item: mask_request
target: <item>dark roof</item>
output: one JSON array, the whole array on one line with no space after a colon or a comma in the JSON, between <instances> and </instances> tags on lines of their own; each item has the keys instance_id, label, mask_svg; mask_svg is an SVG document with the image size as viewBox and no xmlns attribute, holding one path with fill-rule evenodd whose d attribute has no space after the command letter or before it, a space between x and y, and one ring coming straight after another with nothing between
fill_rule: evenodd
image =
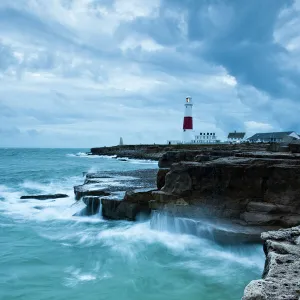
<instances>
[{"instance_id":1,"label":"dark roof","mask_svg":"<svg viewBox=\"0 0 300 300\"><path fill-rule=\"evenodd\" d=\"M293 131L290 131L286 132L276 132L262 133L258 133L247 139L250 140L256 140L260 139L261 140L274 138L279 139L281 139L293 133Z\"/></svg>"},{"instance_id":2,"label":"dark roof","mask_svg":"<svg viewBox=\"0 0 300 300\"><path fill-rule=\"evenodd\" d=\"M243 139L245 135L245 132L233 132L228 134L228 138L236 138Z\"/></svg>"}]
</instances>

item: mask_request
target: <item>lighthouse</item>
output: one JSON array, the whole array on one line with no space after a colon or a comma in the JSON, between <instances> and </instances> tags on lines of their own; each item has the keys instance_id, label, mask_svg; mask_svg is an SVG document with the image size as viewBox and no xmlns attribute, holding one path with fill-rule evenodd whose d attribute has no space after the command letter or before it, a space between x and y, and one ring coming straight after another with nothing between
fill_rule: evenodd
<instances>
[{"instance_id":1,"label":"lighthouse","mask_svg":"<svg viewBox=\"0 0 300 300\"><path fill-rule=\"evenodd\" d=\"M184 120L183 123L183 142L186 143L192 143L193 139L194 141L193 128L193 123L192 110L193 106L192 99L191 97L186 97L184 106L185 106Z\"/></svg>"}]
</instances>

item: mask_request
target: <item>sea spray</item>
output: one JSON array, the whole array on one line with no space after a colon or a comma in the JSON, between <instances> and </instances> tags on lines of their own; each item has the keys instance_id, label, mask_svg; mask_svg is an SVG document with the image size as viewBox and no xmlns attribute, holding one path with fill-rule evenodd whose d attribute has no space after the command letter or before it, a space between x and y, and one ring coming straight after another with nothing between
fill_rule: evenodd
<instances>
[{"instance_id":1,"label":"sea spray","mask_svg":"<svg viewBox=\"0 0 300 300\"><path fill-rule=\"evenodd\" d=\"M173 215L170 213L163 211L152 211L150 222L152 229L174 233L183 234L188 234L196 236L200 238L205 238L219 243L226 244L253 243L260 242L260 229L255 227L252 228L234 224L224 220L204 218L200 219L194 219Z\"/></svg>"}]
</instances>

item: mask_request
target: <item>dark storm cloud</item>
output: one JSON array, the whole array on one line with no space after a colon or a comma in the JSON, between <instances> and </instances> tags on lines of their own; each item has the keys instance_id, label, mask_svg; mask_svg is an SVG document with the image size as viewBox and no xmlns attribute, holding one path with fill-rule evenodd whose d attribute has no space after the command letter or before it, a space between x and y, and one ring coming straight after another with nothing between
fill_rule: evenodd
<instances>
[{"instance_id":1,"label":"dark storm cloud","mask_svg":"<svg viewBox=\"0 0 300 300\"><path fill-rule=\"evenodd\" d=\"M188 36L189 42L198 41L205 43L205 48L199 50L198 55L207 59L213 63L222 65L234 76L242 83L252 85L259 89L267 92L274 97L291 97L295 98L300 96L300 73L296 71L283 71L278 59L280 54L287 54L286 50L274 41L274 30L279 14L283 9L292 5L294 1L284 0L275 1L271 0L259 1L261 0L245 1L234 0L230 1L182 1L164 0L164 6L166 10L171 6L180 7L187 12ZM290 89L282 79L282 78L294 85L298 87L294 89Z\"/></svg>"}]
</instances>

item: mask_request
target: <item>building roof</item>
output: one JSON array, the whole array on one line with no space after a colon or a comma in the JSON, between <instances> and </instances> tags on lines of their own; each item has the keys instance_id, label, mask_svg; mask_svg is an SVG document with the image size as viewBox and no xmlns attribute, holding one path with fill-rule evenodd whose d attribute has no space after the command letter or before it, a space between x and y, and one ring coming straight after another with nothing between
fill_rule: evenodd
<instances>
[{"instance_id":1,"label":"building roof","mask_svg":"<svg viewBox=\"0 0 300 300\"><path fill-rule=\"evenodd\" d=\"M286 132L276 132L262 133L258 133L254 135L253 136L248 138L248 140L262 140L274 138L279 139L281 139L293 133L293 131L290 131Z\"/></svg>"},{"instance_id":2,"label":"building roof","mask_svg":"<svg viewBox=\"0 0 300 300\"><path fill-rule=\"evenodd\" d=\"M235 132L237 131L230 133L228 134L228 138L230 138L243 139L245 135L245 132Z\"/></svg>"}]
</instances>

